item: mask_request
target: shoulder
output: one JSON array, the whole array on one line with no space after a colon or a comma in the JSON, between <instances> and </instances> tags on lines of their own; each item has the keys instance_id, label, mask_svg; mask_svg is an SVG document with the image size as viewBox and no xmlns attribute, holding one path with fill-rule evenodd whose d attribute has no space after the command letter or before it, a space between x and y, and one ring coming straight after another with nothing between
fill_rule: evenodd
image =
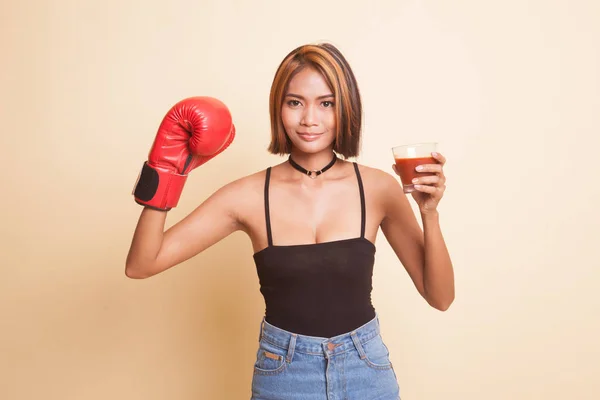
<instances>
[{"instance_id":1,"label":"shoulder","mask_svg":"<svg viewBox=\"0 0 600 400\"><path fill-rule=\"evenodd\" d=\"M404 195L399 179L396 175L377 168L371 167L357 163L366 195L372 199L383 208L385 213L390 201Z\"/></svg>"},{"instance_id":2,"label":"shoulder","mask_svg":"<svg viewBox=\"0 0 600 400\"><path fill-rule=\"evenodd\" d=\"M262 193L261 191L264 187L267 168L248 175L236 179L221 187L218 191L229 194L238 199L243 201L246 196L251 196L256 193Z\"/></svg>"},{"instance_id":3,"label":"shoulder","mask_svg":"<svg viewBox=\"0 0 600 400\"><path fill-rule=\"evenodd\" d=\"M264 186L266 173L266 169L264 169L236 179L235 179L221 186L207 199L203 202L202 206L209 210L218 210L223 215L227 215L234 219L244 231L249 222L256 213L261 211L263 206Z\"/></svg>"},{"instance_id":4,"label":"shoulder","mask_svg":"<svg viewBox=\"0 0 600 400\"><path fill-rule=\"evenodd\" d=\"M361 177L365 186L369 185L368 186L370 190L377 192L381 191L386 192L395 187L399 187L399 181L397 177L391 173L389 173L380 169L372 167L357 163Z\"/></svg>"}]
</instances>

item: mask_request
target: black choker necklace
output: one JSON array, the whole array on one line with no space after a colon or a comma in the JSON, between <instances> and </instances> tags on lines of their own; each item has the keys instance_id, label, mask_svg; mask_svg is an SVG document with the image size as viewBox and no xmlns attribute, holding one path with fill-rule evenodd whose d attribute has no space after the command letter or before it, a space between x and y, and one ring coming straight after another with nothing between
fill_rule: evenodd
<instances>
[{"instance_id":1,"label":"black choker necklace","mask_svg":"<svg viewBox=\"0 0 600 400\"><path fill-rule=\"evenodd\" d=\"M329 169L334 165L337 160L337 156L334 152L333 157L333 158L330 163L320 170L313 170L309 171L302 167L294 161L291 157L291 154L289 157L289 161L292 167L301 172L307 175L312 179L314 179Z\"/></svg>"}]
</instances>

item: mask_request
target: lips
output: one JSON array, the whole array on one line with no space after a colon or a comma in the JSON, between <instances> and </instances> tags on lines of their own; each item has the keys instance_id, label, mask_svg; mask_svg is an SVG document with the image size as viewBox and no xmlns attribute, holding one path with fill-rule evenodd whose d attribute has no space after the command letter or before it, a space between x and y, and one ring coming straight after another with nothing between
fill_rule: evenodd
<instances>
[{"instance_id":1,"label":"lips","mask_svg":"<svg viewBox=\"0 0 600 400\"><path fill-rule=\"evenodd\" d=\"M317 139L323 134L321 133L301 132L297 132L298 136L302 139L306 141L312 141Z\"/></svg>"}]
</instances>

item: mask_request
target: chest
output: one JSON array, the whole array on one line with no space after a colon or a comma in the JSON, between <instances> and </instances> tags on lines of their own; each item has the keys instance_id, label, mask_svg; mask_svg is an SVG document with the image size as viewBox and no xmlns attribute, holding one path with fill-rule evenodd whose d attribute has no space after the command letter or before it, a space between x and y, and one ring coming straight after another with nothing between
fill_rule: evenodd
<instances>
[{"instance_id":1,"label":"chest","mask_svg":"<svg viewBox=\"0 0 600 400\"><path fill-rule=\"evenodd\" d=\"M272 228L278 230L281 236L283 232L296 231L295 237L301 236L307 240L312 240L319 242L334 238L340 234L343 236L360 225L362 209L360 193L357 186L340 183L332 183L326 187L316 188L308 188L301 185L289 189L284 186L274 187L269 192L269 209Z\"/></svg>"},{"instance_id":2,"label":"chest","mask_svg":"<svg viewBox=\"0 0 600 400\"><path fill-rule=\"evenodd\" d=\"M319 186L308 186L275 181L270 182L266 198L262 187L260 196L253 196L255 200L247 221L249 235L252 241L254 250L259 251L269 245L267 223L270 224L271 240L274 245L291 245L323 243L360 237L363 226L367 240L374 242L382 217L381 208L376 195L368 190L368 184L364 184L363 199L356 179L348 179Z\"/></svg>"}]
</instances>

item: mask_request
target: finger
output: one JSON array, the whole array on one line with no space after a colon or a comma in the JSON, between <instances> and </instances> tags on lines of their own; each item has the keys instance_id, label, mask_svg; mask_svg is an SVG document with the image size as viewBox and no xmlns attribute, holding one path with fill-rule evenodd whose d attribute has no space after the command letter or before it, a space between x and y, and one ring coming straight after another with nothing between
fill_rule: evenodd
<instances>
[{"instance_id":1,"label":"finger","mask_svg":"<svg viewBox=\"0 0 600 400\"><path fill-rule=\"evenodd\" d=\"M446 162L446 158L441 154L437 152L432 152L431 154L433 158L437 160L441 165L444 165Z\"/></svg>"},{"instance_id":2,"label":"finger","mask_svg":"<svg viewBox=\"0 0 600 400\"><path fill-rule=\"evenodd\" d=\"M432 195L437 192L438 189L434 186L427 185L423 185L419 184L420 185L414 185L414 187L417 191L427 193Z\"/></svg>"},{"instance_id":3,"label":"finger","mask_svg":"<svg viewBox=\"0 0 600 400\"><path fill-rule=\"evenodd\" d=\"M443 172L443 166L440 164L423 164L416 167L416 171L420 172L441 173Z\"/></svg>"},{"instance_id":4,"label":"finger","mask_svg":"<svg viewBox=\"0 0 600 400\"><path fill-rule=\"evenodd\" d=\"M437 197L441 198L442 197L445 190L445 185L438 186L424 185L414 185L414 188L418 191L430 194L433 197Z\"/></svg>"},{"instance_id":5,"label":"finger","mask_svg":"<svg viewBox=\"0 0 600 400\"><path fill-rule=\"evenodd\" d=\"M438 185L441 183L442 179L437 175L432 175L428 176L424 176L416 178L415 177L412 181L413 184Z\"/></svg>"}]
</instances>

